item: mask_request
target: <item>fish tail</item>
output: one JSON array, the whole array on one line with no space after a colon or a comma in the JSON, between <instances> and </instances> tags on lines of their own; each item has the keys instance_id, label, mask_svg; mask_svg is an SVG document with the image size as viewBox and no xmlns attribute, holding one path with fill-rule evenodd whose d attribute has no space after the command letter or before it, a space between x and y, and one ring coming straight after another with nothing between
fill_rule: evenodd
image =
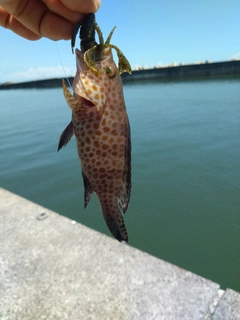
<instances>
[{"instance_id":1,"label":"fish tail","mask_svg":"<svg viewBox=\"0 0 240 320\"><path fill-rule=\"evenodd\" d=\"M118 205L114 205L116 206L103 206L102 209L104 218L109 229L112 234L119 242L125 241L124 242L128 243L128 236L123 217Z\"/></svg>"}]
</instances>

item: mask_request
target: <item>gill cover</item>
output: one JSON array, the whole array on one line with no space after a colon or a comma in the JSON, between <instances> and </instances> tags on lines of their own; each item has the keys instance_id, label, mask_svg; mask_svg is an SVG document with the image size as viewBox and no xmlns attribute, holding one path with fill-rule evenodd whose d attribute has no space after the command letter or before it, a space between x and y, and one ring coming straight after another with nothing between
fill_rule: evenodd
<instances>
[{"instance_id":1,"label":"gill cover","mask_svg":"<svg viewBox=\"0 0 240 320\"><path fill-rule=\"evenodd\" d=\"M76 50L77 71L73 83L73 89L76 98L81 97L88 100L93 103L96 107L98 111L102 109L106 103L107 98L106 81L109 81L109 77L107 75L105 71L105 66L114 64L113 63L111 49L105 47L102 53L101 59L95 62L97 66L101 71L101 74L99 75L88 66L85 61L83 53L77 49Z\"/></svg>"}]
</instances>

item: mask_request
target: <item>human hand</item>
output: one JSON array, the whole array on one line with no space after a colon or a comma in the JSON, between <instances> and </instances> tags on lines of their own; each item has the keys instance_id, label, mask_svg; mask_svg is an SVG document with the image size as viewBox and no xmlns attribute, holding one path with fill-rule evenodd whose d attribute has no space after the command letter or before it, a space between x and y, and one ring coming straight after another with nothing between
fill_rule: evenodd
<instances>
[{"instance_id":1,"label":"human hand","mask_svg":"<svg viewBox=\"0 0 240 320\"><path fill-rule=\"evenodd\" d=\"M0 26L11 30L20 36L30 40L37 40L43 37L53 40L70 39L74 28L74 25L84 17L87 13L96 12L100 6L102 0L0 0Z\"/></svg>"}]
</instances>

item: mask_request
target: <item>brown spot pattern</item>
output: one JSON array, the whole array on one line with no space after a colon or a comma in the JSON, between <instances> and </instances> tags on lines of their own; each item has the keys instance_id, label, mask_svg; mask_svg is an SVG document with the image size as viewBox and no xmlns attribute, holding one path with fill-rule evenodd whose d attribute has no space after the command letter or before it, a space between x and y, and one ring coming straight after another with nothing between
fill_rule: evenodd
<instances>
[{"instance_id":1,"label":"brown spot pattern","mask_svg":"<svg viewBox=\"0 0 240 320\"><path fill-rule=\"evenodd\" d=\"M93 73L91 77L88 73L88 79L92 79L98 86L94 84L88 87L87 92L90 96L95 91L94 100L102 99L107 96L105 105L98 111L96 107L92 107L84 113L84 118L79 120L76 110L76 105L72 118L77 143L78 153L82 167L82 171L89 181L91 185L90 189L97 193L101 206L104 218L111 232L119 241L123 240L127 242L128 237L122 216L121 211L125 212L130 198L131 183L130 152L131 148L130 139L130 130L128 118L126 111L120 76L118 72L115 77L110 79L105 73L97 77L90 69L89 73ZM106 66L111 66L111 68L116 68L112 59L101 61L101 67L104 72ZM79 102L79 98L74 94L74 95ZM98 90L100 84L100 90Z\"/></svg>"}]
</instances>

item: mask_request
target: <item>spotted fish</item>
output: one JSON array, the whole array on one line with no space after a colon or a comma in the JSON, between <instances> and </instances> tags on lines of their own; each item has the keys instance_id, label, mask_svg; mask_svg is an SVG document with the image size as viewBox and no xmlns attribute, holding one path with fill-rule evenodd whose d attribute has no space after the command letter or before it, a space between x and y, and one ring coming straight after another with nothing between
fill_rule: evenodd
<instances>
[{"instance_id":1,"label":"spotted fish","mask_svg":"<svg viewBox=\"0 0 240 320\"><path fill-rule=\"evenodd\" d=\"M100 44L93 47L85 52L76 49L76 59L77 71L72 85L73 91L73 95L68 89L62 80L64 97L72 111L72 120L60 137L59 146L59 150L69 142L74 133L76 137L77 147L82 169L82 174L84 186L84 208L86 208L94 191L97 196L101 206L103 216L112 235L119 241L128 242L128 236L123 218L123 214L127 209L130 198L131 188L131 151L130 128L129 122L126 110L120 74L125 70L131 73L130 65L120 50L115 46L110 43L112 32L104 44L100 29L96 23L94 26L99 35ZM115 65L112 54L112 48L117 50L119 61L118 67Z\"/></svg>"}]
</instances>

